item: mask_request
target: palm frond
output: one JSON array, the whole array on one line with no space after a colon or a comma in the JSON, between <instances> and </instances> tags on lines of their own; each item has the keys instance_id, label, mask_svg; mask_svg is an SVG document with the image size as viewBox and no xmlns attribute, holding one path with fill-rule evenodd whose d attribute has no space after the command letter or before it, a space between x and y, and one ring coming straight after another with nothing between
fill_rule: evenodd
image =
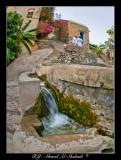
<instances>
[{"instance_id":1,"label":"palm frond","mask_svg":"<svg viewBox=\"0 0 121 160\"><path fill-rule=\"evenodd\" d=\"M24 34L23 39L34 39L35 37L36 36L25 35Z\"/></svg>"},{"instance_id":2,"label":"palm frond","mask_svg":"<svg viewBox=\"0 0 121 160\"><path fill-rule=\"evenodd\" d=\"M30 46L34 46L34 45L28 38L24 38L24 39Z\"/></svg>"},{"instance_id":3,"label":"palm frond","mask_svg":"<svg viewBox=\"0 0 121 160\"><path fill-rule=\"evenodd\" d=\"M24 30L28 27L31 22L31 20L27 20L29 21L22 27L22 30Z\"/></svg>"},{"instance_id":4,"label":"palm frond","mask_svg":"<svg viewBox=\"0 0 121 160\"><path fill-rule=\"evenodd\" d=\"M31 51L28 45L25 40L23 40L21 41L26 48L29 52L30 54L31 52Z\"/></svg>"},{"instance_id":5,"label":"palm frond","mask_svg":"<svg viewBox=\"0 0 121 160\"><path fill-rule=\"evenodd\" d=\"M26 32L23 34L31 36L35 36L36 34L30 32Z\"/></svg>"},{"instance_id":6,"label":"palm frond","mask_svg":"<svg viewBox=\"0 0 121 160\"><path fill-rule=\"evenodd\" d=\"M36 28L32 29L27 31L27 32L31 32L36 31Z\"/></svg>"}]
</instances>

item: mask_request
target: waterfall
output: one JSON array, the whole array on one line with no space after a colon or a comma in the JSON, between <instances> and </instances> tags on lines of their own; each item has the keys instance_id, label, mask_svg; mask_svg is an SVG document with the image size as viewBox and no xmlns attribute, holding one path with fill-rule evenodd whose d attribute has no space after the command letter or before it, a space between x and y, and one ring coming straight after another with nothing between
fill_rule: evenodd
<instances>
[{"instance_id":1,"label":"waterfall","mask_svg":"<svg viewBox=\"0 0 121 160\"><path fill-rule=\"evenodd\" d=\"M41 82L40 84L43 97L44 97L44 100L48 109L50 113L48 116L42 118L41 120L43 124L44 128L44 129L41 134L43 135L41 136L45 136L57 134L61 134L78 133L82 133L80 134L86 133L86 128L82 125L81 125L73 120L73 119L68 118L68 117L63 114L59 112L58 111L58 107L56 99L56 96L53 90L49 88L46 88L45 84L43 83L45 82Z\"/></svg>"},{"instance_id":2,"label":"waterfall","mask_svg":"<svg viewBox=\"0 0 121 160\"><path fill-rule=\"evenodd\" d=\"M48 109L50 113L54 116L54 114L58 113L58 107L55 101L55 99L52 93L51 94L51 90L46 88L43 86L41 88L44 99L45 102Z\"/></svg>"}]
</instances>

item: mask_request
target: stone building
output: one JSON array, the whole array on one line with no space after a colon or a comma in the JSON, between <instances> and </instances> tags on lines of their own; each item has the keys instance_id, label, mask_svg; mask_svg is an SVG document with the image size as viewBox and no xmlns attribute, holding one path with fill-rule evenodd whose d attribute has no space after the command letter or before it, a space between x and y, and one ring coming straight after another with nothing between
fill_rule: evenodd
<instances>
[{"instance_id":1,"label":"stone building","mask_svg":"<svg viewBox=\"0 0 121 160\"><path fill-rule=\"evenodd\" d=\"M7 12L11 11L15 11L21 15L22 15L23 20L24 18L23 25L29 21L27 20L31 20L31 22L29 26L27 27L26 31L32 29L36 28L38 24L40 16L40 14L42 7L26 6L28 7L20 7L16 6L18 7L7 7ZM29 53L23 44L21 44L22 48L22 53ZM30 45L30 48L32 52L38 50L37 46L31 47ZM33 40L31 40L34 45L35 43L35 41ZM33 32L33 33L37 33L35 32L37 31Z\"/></svg>"},{"instance_id":2,"label":"stone building","mask_svg":"<svg viewBox=\"0 0 121 160\"><path fill-rule=\"evenodd\" d=\"M56 33L56 37L57 39L62 41L65 42L71 42L73 37L74 37L75 33L78 37L80 34L83 40L83 45L89 49L89 31L88 27L84 25L74 21L70 20L63 20L68 22L66 26L62 28Z\"/></svg>"}]
</instances>

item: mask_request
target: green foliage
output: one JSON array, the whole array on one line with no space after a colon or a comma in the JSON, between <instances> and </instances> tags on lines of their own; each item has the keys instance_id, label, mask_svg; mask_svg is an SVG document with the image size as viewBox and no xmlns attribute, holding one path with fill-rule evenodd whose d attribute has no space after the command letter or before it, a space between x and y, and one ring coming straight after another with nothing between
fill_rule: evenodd
<instances>
[{"instance_id":1,"label":"green foliage","mask_svg":"<svg viewBox=\"0 0 121 160\"><path fill-rule=\"evenodd\" d=\"M31 52L31 51L28 45L25 40L21 40L21 41L26 48L29 52L30 54Z\"/></svg>"},{"instance_id":2,"label":"green foliage","mask_svg":"<svg viewBox=\"0 0 121 160\"><path fill-rule=\"evenodd\" d=\"M105 49L105 45L104 44L100 44L99 47L101 49Z\"/></svg>"},{"instance_id":3,"label":"green foliage","mask_svg":"<svg viewBox=\"0 0 121 160\"><path fill-rule=\"evenodd\" d=\"M36 106L35 109L34 109L32 114L37 114L38 116L38 118L41 114L41 102L42 94L40 92L38 99L37 98L37 103L34 105Z\"/></svg>"},{"instance_id":4,"label":"green foliage","mask_svg":"<svg viewBox=\"0 0 121 160\"><path fill-rule=\"evenodd\" d=\"M110 50L114 50L114 39L109 38L107 42L106 40L104 43L107 49L108 47Z\"/></svg>"},{"instance_id":5,"label":"green foliage","mask_svg":"<svg viewBox=\"0 0 121 160\"><path fill-rule=\"evenodd\" d=\"M36 28L32 29L27 32L31 32L36 31Z\"/></svg>"},{"instance_id":6,"label":"green foliage","mask_svg":"<svg viewBox=\"0 0 121 160\"><path fill-rule=\"evenodd\" d=\"M16 53L21 53L21 51L22 51L20 46L18 45L17 38L18 33L22 25L23 21L22 16L18 14L15 12L8 12L7 15L7 64L11 64L9 63L12 62L16 57Z\"/></svg>"},{"instance_id":7,"label":"green foliage","mask_svg":"<svg viewBox=\"0 0 121 160\"><path fill-rule=\"evenodd\" d=\"M102 55L103 54L103 50L100 48L99 47L96 51L97 55Z\"/></svg>"},{"instance_id":8,"label":"green foliage","mask_svg":"<svg viewBox=\"0 0 121 160\"><path fill-rule=\"evenodd\" d=\"M91 44L90 42L89 47L89 48L96 51L98 47L96 44Z\"/></svg>"},{"instance_id":9,"label":"green foliage","mask_svg":"<svg viewBox=\"0 0 121 160\"><path fill-rule=\"evenodd\" d=\"M90 104L89 104L86 102L81 102L77 99L75 99L70 95L71 96L66 96L58 90L55 86L50 84L47 80L47 76L45 74L39 77L39 78L45 81L47 86L53 89L57 97L58 105L59 108L58 108L60 112L61 112L68 116L68 117L73 119L79 123L84 125L87 126L92 127L96 127L97 125L98 120L98 116L93 112L92 111Z\"/></svg>"},{"instance_id":10,"label":"green foliage","mask_svg":"<svg viewBox=\"0 0 121 160\"><path fill-rule=\"evenodd\" d=\"M103 54L103 50L105 47L106 46L102 44L98 46L99 45L93 44L90 43L89 46L91 50L95 51L97 55L102 55Z\"/></svg>"},{"instance_id":11,"label":"green foliage","mask_svg":"<svg viewBox=\"0 0 121 160\"><path fill-rule=\"evenodd\" d=\"M7 50L7 64L9 64L11 60L12 62L15 58L15 53L13 52L12 54L12 52L8 47Z\"/></svg>"},{"instance_id":12,"label":"green foliage","mask_svg":"<svg viewBox=\"0 0 121 160\"><path fill-rule=\"evenodd\" d=\"M105 44L100 44L99 46L95 44L89 44L90 49L96 52L98 56L99 55L102 55L103 53L103 49L107 49L114 50L114 28L112 25L111 29L107 30L106 32L109 36L110 34L110 38L108 38L108 40L103 43Z\"/></svg>"},{"instance_id":13,"label":"green foliage","mask_svg":"<svg viewBox=\"0 0 121 160\"><path fill-rule=\"evenodd\" d=\"M114 132L109 136L112 138L114 138Z\"/></svg>"},{"instance_id":14,"label":"green foliage","mask_svg":"<svg viewBox=\"0 0 121 160\"><path fill-rule=\"evenodd\" d=\"M16 37L16 33L18 33L23 23L23 20L21 15L20 15L15 11L13 12L8 12L7 15L7 36L12 37L10 38L15 38Z\"/></svg>"},{"instance_id":15,"label":"green foliage","mask_svg":"<svg viewBox=\"0 0 121 160\"><path fill-rule=\"evenodd\" d=\"M106 136L110 136L108 137L114 138L114 132L110 135L107 134L106 131L102 130L103 129L98 129L98 133L101 135Z\"/></svg>"},{"instance_id":16,"label":"green foliage","mask_svg":"<svg viewBox=\"0 0 121 160\"><path fill-rule=\"evenodd\" d=\"M29 20L22 28L23 20L23 19L21 15L20 15L15 11L13 12L8 12L7 15L7 64L11 64L9 63L12 62L17 56L17 54L22 52L22 49L20 45L18 44L23 43L26 48L29 52L30 54L31 52L31 51L29 47L29 45L33 46L32 42L28 39L34 39L36 35L33 33L30 32L33 30L27 31L25 33L24 29L25 30L31 22L31 20Z\"/></svg>"},{"instance_id":17,"label":"green foliage","mask_svg":"<svg viewBox=\"0 0 121 160\"><path fill-rule=\"evenodd\" d=\"M15 39L11 37L7 36L7 49L8 47L11 51L11 54L13 54L13 56L17 54L15 53L21 53L22 49L21 50L21 46L18 45L18 43L17 39Z\"/></svg>"},{"instance_id":18,"label":"green foliage","mask_svg":"<svg viewBox=\"0 0 121 160\"><path fill-rule=\"evenodd\" d=\"M108 149L105 149L100 152L104 153L110 153L114 152L114 149L112 148Z\"/></svg>"},{"instance_id":19,"label":"green foliage","mask_svg":"<svg viewBox=\"0 0 121 160\"><path fill-rule=\"evenodd\" d=\"M27 20L29 21L22 27L22 30L24 30L28 27L31 22L31 20Z\"/></svg>"},{"instance_id":20,"label":"green foliage","mask_svg":"<svg viewBox=\"0 0 121 160\"><path fill-rule=\"evenodd\" d=\"M54 35L55 34L59 31L59 27L56 27L54 31Z\"/></svg>"},{"instance_id":21,"label":"green foliage","mask_svg":"<svg viewBox=\"0 0 121 160\"><path fill-rule=\"evenodd\" d=\"M111 36L114 35L114 26L112 26L111 29L107 30L106 33Z\"/></svg>"}]
</instances>

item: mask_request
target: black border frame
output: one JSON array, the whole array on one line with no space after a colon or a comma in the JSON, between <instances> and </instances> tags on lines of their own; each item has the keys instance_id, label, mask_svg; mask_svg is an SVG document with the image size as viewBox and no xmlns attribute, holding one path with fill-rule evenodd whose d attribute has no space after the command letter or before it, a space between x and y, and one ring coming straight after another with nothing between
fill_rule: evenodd
<instances>
[{"instance_id":1,"label":"black border frame","mask_svg":"<svg viewBox=\"0 0 121 160\"><path fill-rule=\"evenodd\" d=\"M116 89L119 94L119 83L116 82L120 77L120 62L116 62L117 61L121 59L119 58L117 60L117 53L120 58L121 51L120 53L120 44L118 47L118 42L120 43L117 38L120 34L120 25L117 25L117 22L121 23L119 18L116 22L116 13L118 17L118 11L120 11L120 8L119 1L113 0L108 1L101 2L103 1L94 2L96 1L80 1L82 2L76 1L69 1L71 2L66 1L62 4L63 3L58 4L57 0L51 1L44 0L38 1L35 3L31 1L23 1L25 2L12 0L11 1L7 1L1 2L0 7L1 7L0 12L0 23L1 21L0 30L0 35L2 34L2 36L0 36L0 41L2 51L0 52L1 68L2 73L0 87L1 85L1 92L0 94L2 102L0 106L1 111L2 115L0 116L1 120L0 119L1 130L2 136L0 136L0 142L1 146L0 147L0 154L1 158L3 158L15 160L20 158L21 159L26 159L24 160L31 159L35 159L31 157L35 155L32 154L18 154L11 153L13 154L6 153L6 103L6 86L7 76L6 71L7 73L6 54L5 55L6 49L6 7L8 6L76 6L104 6L114 6L115 8L115 26L114 24L115 29L115 96L115 145L115 153L113 154L90 154L92 153L86 154L59 154L58 158L71 158L71 155L75 156L77 159L76 155L86 159L86 158L94 160L93 159L101 158L105 159L109 158L114 160L114 159L118 160L120 155L119 149L120 139L119 141L121 128L119 126L120 122L119 120L118 113L121 113L120 110L120 100L118 100L118 94L116 96ZM58 154L37 154L39 159L43 158L47 158L51 159L53 158L49 158L49 155L57 156ZM116 78L116 73L117 75L118 78Z\"/></svg>"}]
</instances>

